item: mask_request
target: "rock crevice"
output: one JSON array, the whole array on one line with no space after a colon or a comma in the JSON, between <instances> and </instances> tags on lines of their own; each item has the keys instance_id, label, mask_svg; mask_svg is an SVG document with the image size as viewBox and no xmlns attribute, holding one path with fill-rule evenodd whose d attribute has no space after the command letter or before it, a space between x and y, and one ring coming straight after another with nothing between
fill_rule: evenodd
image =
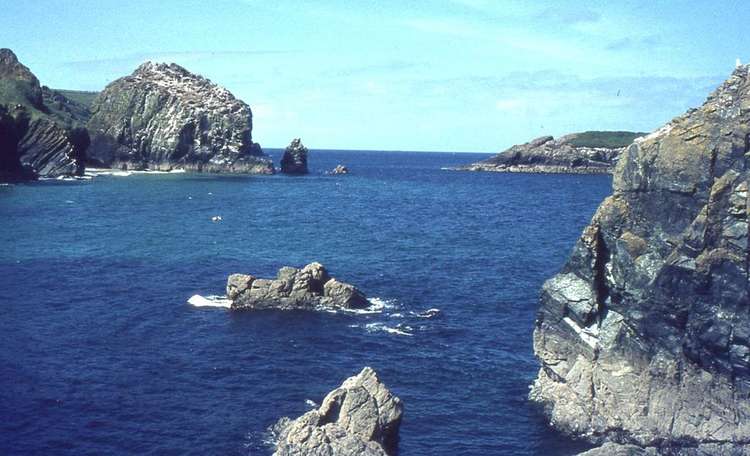
<instances>
[{"instance_id":1,"label":"rock crevice","mask_svg":"<svg viewBox=\"0 0 750 456\"><path fill-rule=\"evenodd\" d=\"M648 447L657 452L670 447L668 454L702 454L690 449L712 444L738 451L750 438L750 312L748 269L748 197L747 138L750 122L750 80L747 66L740 67L697 109L693 109L653 133L635 140L621 155L613 176L613 195L604 200L562 271L544 285L534 336L534 350L542 365L531 391L531 399L543 404L552 425L567 433L598 443L606 441Z\"/></svg>"}]
</instances>

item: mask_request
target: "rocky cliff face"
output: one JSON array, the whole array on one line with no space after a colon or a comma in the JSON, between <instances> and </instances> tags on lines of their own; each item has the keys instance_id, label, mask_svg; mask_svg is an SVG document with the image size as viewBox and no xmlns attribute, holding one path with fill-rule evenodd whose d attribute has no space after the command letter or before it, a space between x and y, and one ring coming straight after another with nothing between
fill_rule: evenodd
<instances>
[{"instance_id":1,"label":"rocky cliff face","mask_svg":"<svg viewBox=\"0 0 750 456\"><path fill-rule=\"evenodd\" d=\"M351 456L355 455L370 456L384 456L395 453L398 440L398 433L403 411L403 405L400 399L394 395L381 383L373 369L366 367L357 375L349 378L341 386L328 394L318 409L313 410L294 420L286 418L279 421L275 427L278 440L274 456Z\"/></svg>"},{"instance_id":2,"label":"rocky cliff face","mask_svg":"<svg viewBox=\"0 0 750 456\"><path fill-rule=\"evenodd\" d=\"M80 126L85 120L85 111L79 115L81 107L60 94L41 86L38 80L29 69L20 63L14 53L8 49L0 49L0 143L0 180L17 180L32 179L36 177L56 177L82 174L89 135ZM54 98L56 104L52 106L48 104Z\"/></svg>"},{"instance_id":3,"label":"rocky cliff face","mask_svg":"<svg viewBox=\"0 0 750 456\"><path fill-rule=\"evenodd\" d=\"M541 173L569 173L596 174L611 173L616 162L625 147L613 147L578 145L586 142L577 140L583 134L570 134L557 139L550 136L544 136L523 144L514 146L486 160L471 164L457 169L473 171L516 172Z\"/></svg>"},{"instance_id":4,"label":"rocky cliff face","mask_svg":"<svg viewBox=\"0 0 750 456\"><path fill-rule=\"evenodd\" d=\"M307 161L308 159L308 150L301 142L301 138L295 138L285 150L281 160L281 172L285 174L295 174L300 175L309 173Z\"/></svg>"},{"instance_id":5,"label":"rocky cliff face","mask_svg":"<svg viewBox=\"0 0 750 456\"><path fill-rule=\"evenodd\" d=\"M204 172L273 173L273 166L257 144L252 142L252 114L249 106L236 98L227 90L175 64L158 64L149 62L142 65L131 75L112 82L95 99L91 107L92 115L88 125L93 140L88 157L97 165L117 168L169 170L175 168Z\"/></svg>"},{"instance_id":6,"label":"rocky cliff face","mask_svg":"<svg viewBox=\"0 0 750 456\"><path fill-rule=\"evenodd\" d=\"M625 149L614 173L614 193L604 201L583 234L563 270L544 285L534 336L534 350L542 365L529 396L543 405L554 427L594 442L611 441L650 447L665 454L745 454L750 440L750 307L748 265L748 165L750 145L750 67L742 66L698 108L694 109Z\"/></svg>"}]
</instances>

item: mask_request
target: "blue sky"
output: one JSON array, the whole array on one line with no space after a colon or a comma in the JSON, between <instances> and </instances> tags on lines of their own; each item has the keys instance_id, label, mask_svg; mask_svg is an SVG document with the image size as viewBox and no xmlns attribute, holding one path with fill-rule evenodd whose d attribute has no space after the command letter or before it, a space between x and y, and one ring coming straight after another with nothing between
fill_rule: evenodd
<instances>
[{"instance_id":1,"label":"blue sky","mask_svg":"<svg viewBox=\"0 0 750 456\"><path fill-rule=\"evenodd\" d=\"M304 1L219 0L207 1L1 0L0 46L12 48L46 85L57 88L98 90L146 60L176 62L228 88L252 107L254 114L254 138L264 147L282 147L299 135L310 148L465 151L494 152L544 134L556 135L591 129L652 130L701 101L732 72L736 58L750 61L750 6L740 1L658 1L632 2L447 0L443 1Z\"/></svg>"}]
</instances>

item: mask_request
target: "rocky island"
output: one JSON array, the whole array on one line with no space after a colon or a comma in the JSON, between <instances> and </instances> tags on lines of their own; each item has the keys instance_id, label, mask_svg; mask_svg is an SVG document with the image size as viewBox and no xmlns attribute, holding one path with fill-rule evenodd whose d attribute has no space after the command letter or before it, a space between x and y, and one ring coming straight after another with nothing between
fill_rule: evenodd
<instances>
[{"instance_id":1,"label":"rocky island","mask_svg":"<svg viewBox=\"0 0 750 456\"><path fill-rule=\"evenodd\" d=\"M544 284L533 340L541 366L529 398L542 405L552 425L564 433L606 446L587 454L747 455L750 438L750 300L748 236L748 165L750 158L750 66L739 66L699 109L693 109L648 136L636 140L622 154L614 173L613 192L600 206L561 272Z\"/></svg>"},{"instance_id":2,"label":"rocky island","mask_svg":"<svg viewBox=\"0 0 750 456\"><path fill-rule=\"evenodd\" d=\"M295 138L285 150L280 164L282 173L287 174L293 174L300 175L309 173L307 161L308 159L308 150L301 142L301 138Z\"/></svg>"},{"instance_id":3,"label":"rocky island","mask_svg":"<svg viewBox=\"0 0 750 456\"><path fill-rule=\"evenodd\" d=\"M179 65L148 62L138 67L132 74L110 83L93 101L88 126L92 140L88 158L91 165L111 168L169 170L178 168L190 171L270 174L274 172L273 165L257 143L252 142L252 113L250 107L223 88L200 76L191 73Z\"/></svg>"},{"instance_id":4,"label":"rocky island","mask_svg":"<svg viewBox=\"0 0 750 456\"><path fill-rule=\"evenodd\" d=\"M273 428L277 441L274 456L348 456L353 455L376 456L394 455L398 441L398 433L403 413L403 402L381 383L373 369L366 367L357 375L349 378L338 388L330 392L324 399L320 407L310 411L296 419L282 418Z\"/></svg>"},{"instance_id":5,"label":"rocky island","mask_svg":"<svg viewBox=\"0 0 750 456\"><path fill-rule=\"evenodd\" d=\"M368 307L369 303L364 294L355 287L331 277L323 265L313 262L300 269L289 267L282 267L278 272L276 279L263 279L244 274L233 274L229 276L226 289L227 296L232 302L230 308L234 310L267 309L297 310L336 309L356 309Z\"/></svg>"},{"instance_id":6,"label":"rocky island","mask_svg":"<svg viewBox=\"0 0 750 456\"><path fill-rule=\"evenodd\" d=\"M474 171L546 173L602 174L611 172L621 153L635 138L646 133L590 131L581 133L574 133L556 139L551 136L544 136L523 144L514 146L488 159L457 168L457 170Z\"/></svg>"},{"instance_id":7,"label":"rocky island","mask_svg":"<svg viewBox=\"0 0 750 456\"><path fill-rule=\"evenodd\" d=\"M89 144L89 136L83 125L87 122L87 109L58 92L41 85L38 79L27 67L20 63L16 55L9 49L0 49L0 181L11 181L35 179L39 177L52 178L79 175L83 174L86 151Z\"/></svg>"}]
</instances>

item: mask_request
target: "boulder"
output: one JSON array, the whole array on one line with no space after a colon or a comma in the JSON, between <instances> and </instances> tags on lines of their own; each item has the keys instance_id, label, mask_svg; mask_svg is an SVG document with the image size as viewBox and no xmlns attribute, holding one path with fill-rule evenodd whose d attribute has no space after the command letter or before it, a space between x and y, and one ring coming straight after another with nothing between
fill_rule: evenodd
<instances>
[{"instance_id":1,"label":"boulder","mask_svg":"<svg viewBox=\"0 0 750 456\"><path fill-rule=\"evenodd\" d=\"M697 109L692 109L651 134L638 139L622 153L614 173L613 195L604 200L573 250L563 270L543 286L534 334L534 351L542 366L529 394L532 400L542 404L551 424L562 432L597 443L610 442L656 448L663 454L749 454L745 444L750 441L750 283L748 279L748 166L750 158L750 66L741 66Z\"/></svg>"},{"instance_id":2,"label":"boulder","mask_svg":"<svg viewBox=\"0 0 750 456\"><path fill-rule=\"evenodd\" d=\"M372 368L366 367L357 375L349 378L338 388L332 391L326 396L318 409L312 410L294 420L283 418L273 427L277 438L275 456L383 456L395 454L398 441L398 433L403 413L403 405L401 400L390 392L380 381Z\"/></svg>"},{"instance_id":3,"label":"boulder","mask_svg":"<svg viewBox=\"0 0 750 456\"><path fill-rule=\"evenodd\" d=\"M281 173L300 175L309 173L307 164L308 156L308 150L301 142L300 138L295 138L286 149L281 160Z\"/></svg>"},{"instance_id":4,"label":"boulder","mask_svg":"<svg viewBox=\"0 0 750 456\"><path fill-rule=\"evenodd\" d=\"M290 310L295 309L314 310L323 308L330 309L353 309L369 307L369 303L364 294L352 285L331 278L323 265L313 262L300 269L289 267L281 267L275 279L261 279L250 275L238 274L230 275L227 282L227 296L232 302L231 308L236 310L253 309L275 309Z\"/></svg>"}]
</instances>

